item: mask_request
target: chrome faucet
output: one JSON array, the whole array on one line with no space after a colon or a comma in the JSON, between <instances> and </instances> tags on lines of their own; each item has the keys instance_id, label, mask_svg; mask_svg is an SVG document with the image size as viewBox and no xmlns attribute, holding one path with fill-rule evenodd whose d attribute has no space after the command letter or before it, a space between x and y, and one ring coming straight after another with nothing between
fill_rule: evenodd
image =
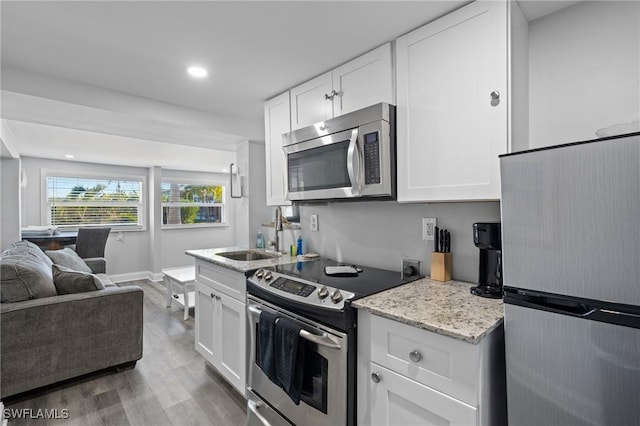
<instances>
[{"instance_id":1,"label":"chrome faucet","mask_svg":"<svg viewBox=\"0 0 640 426\"><path fill-rule=\"evenodd\" d=\"M283 230L282 217L282 211L280 206L277 206L275 212L275 241L270 241L270 245L273 246L275 251L281 252L280 232Z\"/></svg>"}]
</instances>

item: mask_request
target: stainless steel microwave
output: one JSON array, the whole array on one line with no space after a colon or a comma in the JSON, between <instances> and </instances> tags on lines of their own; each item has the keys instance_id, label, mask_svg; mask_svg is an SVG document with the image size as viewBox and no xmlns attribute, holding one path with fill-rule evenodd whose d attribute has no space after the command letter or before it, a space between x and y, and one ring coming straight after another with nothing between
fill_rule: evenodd
<instances>
[{"instance_id":1,"label":"stainless steel microwave","mask_svg":"<svg viewBox=\"0 0 640 426\"><path fill-rule=\"evenodd\" d=\"M287 199L294 201L315 201L372 198L396 199L395 116L395 107L385 103L381 103L284 134L283 147L287 160Z\"/></svg>"}]
</instances>

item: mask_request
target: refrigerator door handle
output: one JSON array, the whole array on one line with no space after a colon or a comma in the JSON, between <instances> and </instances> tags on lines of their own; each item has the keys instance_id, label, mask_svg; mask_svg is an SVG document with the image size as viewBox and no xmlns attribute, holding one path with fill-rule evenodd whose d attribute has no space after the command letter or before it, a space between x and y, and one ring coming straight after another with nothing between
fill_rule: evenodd
<instances>
[{"instance_id":1,"label":"refrigerator door handle","mask_svg":"<svg viewBox=\"0 0 640 426\"><path fill-rule=\"evenodd\" d=\"M586 318L588 319L613 324L636 328L640 329L640 315L628 312L624 312L607 309L597 309Z\"/></svg>"},{"instance_id":2,"label":"refrigerator door handle","mask_svg":"<svg viewBox=\"0 0 640 426\"><path fill-rule=\"evenodd\" d=\"M640 312L625 312L603 306L596 306L589 304L587 300L571 300L564 298L546 294L534 294L506 289L504 299L505 303L548 312L602 322L636 328L640 329Z\"/></svg>"},{"instance_id":3,"label":"refrigerator door handle","mask_svg":"<svg viewBox=\"0 0 640 426\"><path fill-rule=\"evenodd\" d=\"M509 303L534 309L548 311L561 314L579 317L587 317L593 314L597 309L586 304L574 301L570 301L552 297L539 295L524 295L516 293L505 292L505 303Z\"/></svg>"}]
</instances>

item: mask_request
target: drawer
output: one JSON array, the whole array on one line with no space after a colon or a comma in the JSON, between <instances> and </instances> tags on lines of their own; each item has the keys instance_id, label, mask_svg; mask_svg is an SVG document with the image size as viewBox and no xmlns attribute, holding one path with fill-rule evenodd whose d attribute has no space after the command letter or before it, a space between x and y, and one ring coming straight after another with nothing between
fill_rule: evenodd
<instances>
[{"instance_id":1,"label":"drawer","mask_svg":"<svg viewBox=\"0 0 640 426\"><path fill-rule=\"evenodd\" d=\"M478 368L479 351L478 346L381 317L372 314L371 321L371 359L382 366L436 390L451 396L475 407L478 403L477 392Z\"/></svg>"},{"instance_id":2,"label":"drawer","mask_svg":"<svg viewBox=\"0 0 640 426\"><path fill-rule=\"evenodd\" d=\"M369 380L371 400L371 411L372 425L439 425L462 426L473 426L477 424L478 409L463 402L380 366L375 363L371 363L370 368L377 381Z\"/></svg>"},{"instance_id":3,"label":"drawer","mask_svg":"<svg viewBox=\"0 0 640 426\"><path fill-rule=\"evenodd\" d=\"M246 279L243 273L231 270L230 269L199 260L196 260L196 280L200 283L208 286L215 290L219 291L244 303L246 298Z\"/></svg>"}]
</instances>

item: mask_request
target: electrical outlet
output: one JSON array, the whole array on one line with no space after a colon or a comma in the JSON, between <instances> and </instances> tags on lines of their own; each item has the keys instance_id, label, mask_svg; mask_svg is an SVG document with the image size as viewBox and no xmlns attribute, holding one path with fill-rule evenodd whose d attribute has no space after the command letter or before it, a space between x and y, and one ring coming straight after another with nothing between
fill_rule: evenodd
<instances>
[{"instance_id":1,"label":"electrical outlet","mask_svg":"<svg viewBox=\"0 0 640 426\"><path fill-rule=\"evenodd\" d=\"M318 231L319 228L318 223L318 215L316 214L310 216L310 227L311 231Z\"/></svg>"},{"instance_id":2,"label":"electrical outlet","mask_svg":"<svg viewBox=\"0 0 640 426\"><path fill-rule=\"evenodd\" d=\"M422 230L423 240L432 241L434 240L435 230L436 225L437 227L437 218L422 218Z\"/></svg>"}]
</instances>

